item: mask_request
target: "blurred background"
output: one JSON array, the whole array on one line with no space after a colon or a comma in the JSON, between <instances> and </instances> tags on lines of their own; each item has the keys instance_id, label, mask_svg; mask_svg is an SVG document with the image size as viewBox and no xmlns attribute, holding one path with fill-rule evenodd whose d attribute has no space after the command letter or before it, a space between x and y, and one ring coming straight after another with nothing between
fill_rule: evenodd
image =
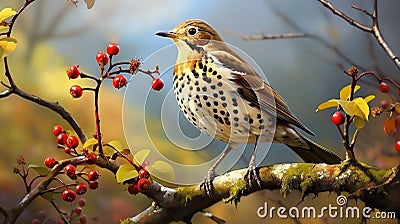
<instances>
[{"instance_id":1,"label":"blurred background","mask_svg":"<svg viewBox=\"0 0 400 224\"><path fill-rule=\"evenodd\" d=\"M339 90L350 81L341 71L355 64L362 70L372 70L399 81L399 71L375 41L367 34L349 25L333 15L316 1L260 1L185 1L181 0L113 1L97 1L92 9L88 10L82 0L77 8L60 0L36 0L18 20L13 33L18 42L17 50L9 57L11 71L18 86L30 93L51 101L57 101L72 113L88 135L94 132L93 97L91 93L85 93L81 99L72 99L69 93L70 85L91 86L91 82L77 80L69 81L65 73L66 66L79 63L81 71L95 75L99 73L95 54L110 42L118 42L122 50L117 59L128 60L134 57L145 59L161 48L171 44L170 40L153 35L158 31L167 31L186 19L198 18L205 20L213 26L227 42L247 53L261 68L272 85L286 100L292 111L303 123L316 133L316 140L344 156L339 135L330 120L333 110L315 113L315 108L325 100L338 97ZM35 105L16 96L11 96L0 101L0 194L1 205L9 208L15 206L25 194L21 179L12 172L17 157L22 154L28 163L42 164L46 156L51 155L60 159L67 156L56 147L51 128L57 123L69 128L61 117L45 108ZM159 93L149 93L151 78L144 76L133 77L127 90L134 88L136 94L124 99L124 90L116 91L109 82L101 91L100 104L104 140L118 140L135 152L147 148L160 150L167 156L174 156L173 160L189 164L199 162L197 156L177 152L161 130L160 106L172 87L172 73L165 72L162 76L167 86ZM84 207L84 213L90 217L90 223L117 223L121 219L135 215L150 205L151 201L141 195L133 196L125 191L126 186L117 184L112 173L103 170L99 189L87 193L88 205ZM372 119L361 133L356 146L356 154L359 159L380 168L388 168L397 165L400 157L395 150L394 142L400 136L396 133L388 137L383 130L383 122L387 116ZM256 216L257 209L267 201L269 206L295 206L301 199L300 194L293 192L285 199L277 192L265 191L243 198L236 209L234 205L219 203L206 210L231 223L267 223L270 219L261 219ZM394 52L400 52L399 36L400 30L396 19L400 2L393 0L379 1L379 16L382 33ZM50 224L59 219L46 200L39 198L22 214L16 223L29 223L44 210ZM333 4L367 26L372 23L363 13L350 8L351 3L371 11L373 4L369 1L337 1ZM284 146L273 145L263 164L300 161L300 159ZM242 40L241 35L255 35L260 32L267 34L306 33L316 38L251 41ZM360 96L374 94L378 97L369 105L379 105L380 99L390 100L378 91L378 84L371 79L361 85ZM307 197L299 206L336 204L336 195L321 194L318 198ZM224 144L213 141L212 146L201 152L200 160L206 160L219 153ZM321 223L359 223L358 219L324 219L312 220ZM1 0L0 8L9 7L17 10L24 1ZM181 123L187 130L187 135L195 136L200 134L182 118ZM310 220L273 219L274 223L304 223ZM193 223L213 223L198 213L194 218ZM151 103L147 102L145 110L140 102L145 95L151 95ZM144 61L143 69L152 69L156 64ZM59 200L58 204L68 210L69 205ZM143 117L146 117L147 130L143 128ZM238 167L246 167L245 163L238 163ZM6 81L5 76L0 76L0 81ZM152 140L147 138L151 132ZM0 74L4 73L1 65ZM159 67L162 71L168 68ZM371 223L379 223L378 219Z\"/></svg>"}]
</instances>

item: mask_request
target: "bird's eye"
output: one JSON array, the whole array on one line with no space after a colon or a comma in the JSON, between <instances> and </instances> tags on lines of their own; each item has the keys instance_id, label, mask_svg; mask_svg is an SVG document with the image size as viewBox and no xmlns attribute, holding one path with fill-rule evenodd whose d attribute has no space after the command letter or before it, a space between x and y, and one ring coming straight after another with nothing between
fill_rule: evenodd
<instances>
[{"instance_id":1,"label":"bird's eye","mask_svg":"<svg viewBox=\"0 0 400 224\"><path fill-rule=\"evenodd\" d=\"M198 32L197 28L192 27L192 29L191 27L188 31L188 34L192 36L196 34Z\"/></svg>"}]
</instances>

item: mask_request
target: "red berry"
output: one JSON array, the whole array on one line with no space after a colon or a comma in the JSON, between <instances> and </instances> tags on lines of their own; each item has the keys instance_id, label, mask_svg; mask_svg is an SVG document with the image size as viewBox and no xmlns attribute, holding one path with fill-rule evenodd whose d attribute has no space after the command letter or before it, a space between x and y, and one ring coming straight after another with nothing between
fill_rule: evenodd
<instances>
[{"instance_id":1,"label":"red berry","mask_svg":"<svg viewBox=\"0 0 400 224\"><path fill-rule=\"evenodd\" d=\"M119 76L114 77L112 83L115 88L119 89L125 86L126 86L127 82L127 81L126 77L122 75L117 75Z\"/></svg>"},{"instance_id":2,"label":"red berry","mask_svg":"<svg viewBox=\"0 0 400 224\"><path fill-rule=\"evenodd\" d=\"M70 164L69 164L65 166L64 170L67 175L68 176L72 178L76 176L76 169L74 165Z\"/></svg>"},{"instance_id":3,"label":"red berry","mask_svg":"<svg viewBox=\"0 0 400 224\"><path fill-rule=\"evenodd\" d=\"M82 198L81 197L78 201L78 205L82 207L86 205L86 199Z\"/></svg>"},{"instance_id":4,"label":"red berry","mask_svg":"<svg viewBox=\"0 0 400 224\"><path fill-rule=\"evenodd\" d=\"M78 195L82 195L86 193L87 191L87 187L84 183L80 183L76 185L75 191Z\"/></svg>"},{"instance_id":5,"label":"red berry","mask_svg":"<svg viewBox=\"0 0 400 224\"><path fill-rule=\"evenodd\" d=\"M65 133L61 133L57 136L56 140L57 144L63 145L65 144L68 137Z\"/></svg>"},{"instance_id":6,"label":"red berry","mask_svg":"<svg viewBox=\"0 0 400 224\"><path fill-rule=\"evenodd\" d=\"M119 45L116 43L110 43L109 45L108 43L107 49L107 53L110 55L117 55L119 53L120 49Z\"/></svg>"},{"instance_id":7,"label":"red berry","mask_svg":"<svg viewBox=\"0 0 400 224\"><path fill-rule=\"evenodd\" d=\"M97 53L96 56L96 60L100 66L103 66L107 64L109 60L109 57L105 52L101 51Z\"/></svg>"},{"instance_id":8,"label":"red berry","mask_svg":"<svg viewBox=\"0 0 400 224\"><path fill-rule=\"evenodd\" d=\"M40 224L40 220L37 218L36 218L32 220L32 224Z\"/></svg>"},{"instance_id":9,"label":"red berry","mask_svg":"<svg viewBox=\"0 0 400 224\"><path fill-rule=\"evenodd\" d=\"M66 190L62 192L62 199L67 202L73 202L76 198L76 193L73 191L69 189L66 189Z\"/></svg>"},{"instance_id":10,"label":"red berry","mask_svg":"<svg viewBox=\"0 0 400 224\"><path fill-rule=\"evenodd\" d=\"M70 154L71 152L71 148L66 146L64 147L64 151L66 154Z\"/></svg>"},{"instance_id":11,"label":"red berry","mask_svg":"<svg viewBox=\"0 0 400 224\"><path fill-rule=\"evenodd\" d=\"M98 179L99 177L100 176L98 171L96 170L91 170L88 174L88 178L90 181L94 181Z\"/></svg>"},{"instance_id":12,"label":"red berry","mask_svg":"<svg viewBox=\"0 0 400 224\"><path fill-rule=\"evenodd\" d=\"M396 141L396 142L395 146L397 151L400 152L400 140Z\"/></svg>"},{"instance_id":13,"label":"red berry","mask_svg":"<svg viewBox=\"0 0 400 224\"><path fill-rule=\"evenodd\" d=\"M384 93L388 93L390 89L389 85L387 83L381 82L379 85L379 90Z\"/></svg>"},{"instance_id":14,"label":"red berry","mask_svg":"<svg viewBox=\"0 0 400 224\"><path fill-rule=\"evenodd\" d=\"M71 87L70 90L70 94L71 94L73 98L77 98L81 97L83 93L83 89L78 85L75 85Z\"/></svg>"},{"instance_id":15,"label":"red berry","mask_svg":"<svg viewBox=\"0 0 400 224\"><path fill-rule=\"evenodd\" d=\"M45 166L49 168L53 168L55 166L57 162L54 158L55 157L46 157L45 160Z\"/></svg>"},{"instance_id":16,"label":"red berry","mask_svg":"<svg viewBox=\"0 0 400 224\"><path fill-rule=\"evenodd\" d=\"M66 145L70 148L76 148L79 144L79 139L75 136L69 136L66 141Z\"/></svg>"},{"instance_id":17,"label":"red berry","mask_svg":"<svg viewBox=\"0 0 400 224\"><path fill-rule=\"evenodd\" d=\"M78 216L80 216L81 215L83 210L82 207L77 207L74 209L74 213Z\"/></svg>"},{"instance_id":18,"label":"red berry","mask_svg":"<svg viewBox=\"0 0 400 224\"><path fill-rule=\"evenodd\" d=\"M149 178L150 176L149 172L145 169L141 169L138 173L138 175L140 179L145 178Z\"/></svg>"},{"instance_id":19,"label":"red berry","mask_svg":"<svg viewBox=\"0 0 400 224\"><path fill-rule=\"evenodd\" d=\"M152 89L158 91L160 91L164 86L164 81L160 78L155 78L154 80L153 78L152 85Z\"/></svg>"},{"instance_id":20,"label":"red berry","mask_svg":"<svg viewBox=\"0 0 400 224\"><path fill-rule=\"evenodd\" d=\"M80 216L79 220L79 224L86 224L88 220L88 217L85 215L81 215L83 216Z\"/></svg>"},{"instance_id":21,"label":"red berry","mask_svg":"<svg viewBox=\"0 0 400 224\"><path fill-rule=\"evenodd\" d=\"M98 180L93 180L95 181L90 181L89 184L89 188L93 190L97 189L99 184Z\"/></svg>"},{"instance_id":22,"label":"red berry","mask_svg":"<svg viewBox=\"0 0 400 224\"><path fill-rule=\"evenodd\" d=\"M131 184L128 186L128 191L130 194L134 194L135 195L139 193L140 192L137 184L135 183Z\"/></svg>"},{"instance_id":23,"label":"red berry","mask_svg":"<svg viewBox=\"0 0 400 224\"><path fill-rule=\"evenodd\" d=\"M144 178L142 179L140 179L137 184L138 186L139 191L141 192L145 192L150 189L151 185L150 181L148 179Z\"/></svg>"},{"instance_id":24,"label":"red berry","mask_svg":"<svg viewBox=\"0 0 400 224\"><path fill-rule=\"evenodd\" d=\"M345 119L345 116L340 112L338 111L336 112L332 115L331 120L335 125L340 125L344 123Z\"/></svg>"},{"instance_id":25,"label":"red berry","mask_svg":"<svg viewBox=\"0 0 400 224\"><path fill-rule=\"evenodd\" d=\"M380 101L380 107L383 109L387 109L389 106L389 102L387 100L384 100Z\"/></svg>"},{"instance_id":26,"label":"red berry","mask_svg":"<svg viewBox=\"0 0 400 224\"><path fill-rule=\"evenodd\" d=\"M67 72L68 77L71 79L75 79L80 76L80 72L77 65L73 65L69 67L68 67L66 72Z\"/></svg>"},{"instance_id":27,"label":"red berry","mask_svg":"<svg viewBox=\"0 0 400 224\"><path fill-rule=\"evenodd\" d=\"M95 164L97 160L97 155L94 153L90 153L86 155L88 165L89 164Z\"/></svg>"},{"instance_id":28,"label":"red berry","mask_svg":"<svg viewBox=\"0 0 400 224\"><path fill-rule=\"evenodd\" d=\"M53 131L52 131L55 136L58 136L60 133L65 132L62 126L60 125L56 125L53 127Z\"/></svg>"}]
</instances>

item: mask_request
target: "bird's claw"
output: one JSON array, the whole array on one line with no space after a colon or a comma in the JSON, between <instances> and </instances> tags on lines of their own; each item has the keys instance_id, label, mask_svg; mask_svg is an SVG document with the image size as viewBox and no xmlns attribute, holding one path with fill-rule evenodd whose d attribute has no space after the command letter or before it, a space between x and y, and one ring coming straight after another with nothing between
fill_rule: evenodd
<instances>
[{"instance_id":1,"label":"bird's claw","mask_svg":"<svg viewBox=\"0 0 400 224\"><path fill-rule=\"evenodd\" d=\"M209 170L206 175L204 179L201 183L200 185L200 189L204 188L205 191L208 196L211 196L212 191L214 187L212 182L216 175L216 174L213 170Z\"/></svg>"},{"instance_id":2,"label":"bird's claw","mask_svg":"<svg viewBox=\"0 0 400 224\"><path fill-rule=\"evenodd\" d=\"M253 185L254 180L255 180L260 188L262 187L260 179L257 171L256 168L255 164L251 163L250 163L248 167L248 169L244 177L248 184L252 189Z\"/></svg>"}]
</instances>

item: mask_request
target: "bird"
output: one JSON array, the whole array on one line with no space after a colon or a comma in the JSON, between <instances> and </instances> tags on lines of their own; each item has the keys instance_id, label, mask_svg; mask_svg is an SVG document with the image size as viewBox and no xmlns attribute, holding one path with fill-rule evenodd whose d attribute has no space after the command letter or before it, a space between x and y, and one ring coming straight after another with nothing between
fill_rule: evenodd
<instances>
[{"instance_id":1,"label":"bird","mask_svg":"<svg viewBox=\"0 0 400 224\"><path fill-rule=\"evenodd\" d=\"M340 163L342 159L336 154L305 136L299 129L310 135L314 135L312 131L305 126L291 113L285 100L267 83L261 77L256 71L225 42L214 28L202 19L191 19L182 22L169 32L157 32L156 35L169 38L175 43L178 53L173 73L173 86L176 99L181 110L187 119L196 127L208 135L221 141L226 142L227 146L214 165L209 169L200 185L208 194L212 193L213 186L212 181L217 175L215 170L227 154L233 149L237 149L239 144L254 144L254 148L245 177L250 185L255 182L261 187L261 182L257 172L255 158L258 145L263 142L283 143L293 150L306 162L335 164Z\"/></svg>"}]
</instances>

